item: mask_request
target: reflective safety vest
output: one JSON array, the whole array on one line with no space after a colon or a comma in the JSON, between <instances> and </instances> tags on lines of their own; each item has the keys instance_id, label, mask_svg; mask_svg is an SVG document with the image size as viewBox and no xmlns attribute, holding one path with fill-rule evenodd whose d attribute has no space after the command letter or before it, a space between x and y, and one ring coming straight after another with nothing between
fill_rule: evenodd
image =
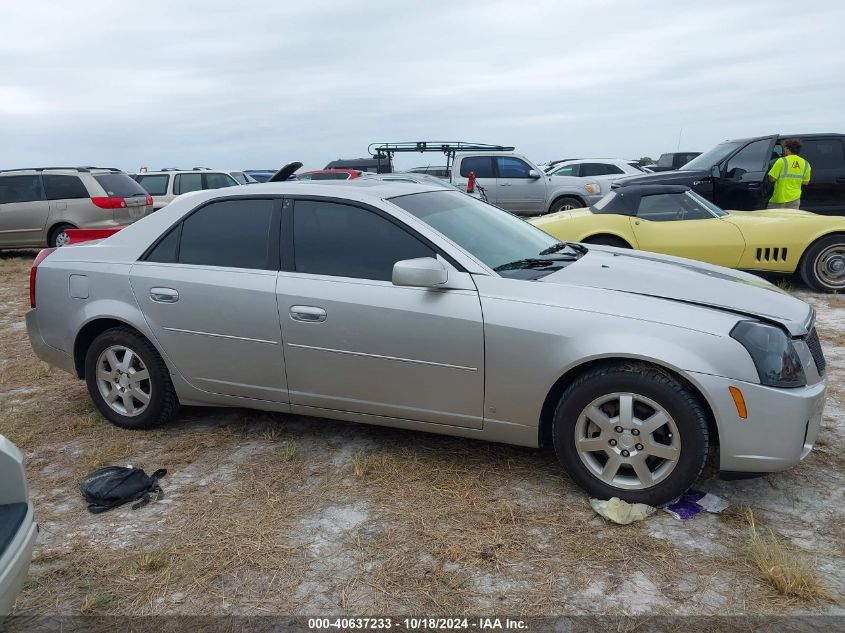
<instances>
[{"instance_id":1,"label":"reflective safety vest","mask_svg":"<svg viewBox=\"0 0 845 633\"><path fill-rule=\"evenodd\" d=\"M809 162L797 155L788 155L776 160L768 173L775 181L774 191L770 201L774 203L782 203L791 202L800 198L802 184L807 184L811 176L811 168Z\"/></svg>"}]
</instances>

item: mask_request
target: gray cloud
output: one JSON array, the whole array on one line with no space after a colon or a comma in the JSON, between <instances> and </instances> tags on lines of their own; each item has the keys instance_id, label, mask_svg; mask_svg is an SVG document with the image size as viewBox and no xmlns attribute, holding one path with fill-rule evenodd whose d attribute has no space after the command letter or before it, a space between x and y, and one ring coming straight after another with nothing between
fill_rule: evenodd
<instances>
[{"instance_id":1,"label":"gray cloud","mask_svg":"<svg viewBox=\"0 0 845 633\"><path fill-rule=\"evenodd\" d=\"M54 164L102 164L134 169L142 165L273 167L295 159L317 168L340 156L361 156L373 140L464 140L512 144L535 160L577 155L638 156L675 149L682 128L681 149L704 149L725 138L774 132L841 131L845 86L840 78L845 52L840 33L845 7L841 2L817 2L796 10L793 2L696 3L599 1L537 2L365 2L253 3L252 8L230 2L75 3L8 4L0 25L0 167ZM442 161L436 156L404 158L404 166Z\"/></svg>"}]
</instances>

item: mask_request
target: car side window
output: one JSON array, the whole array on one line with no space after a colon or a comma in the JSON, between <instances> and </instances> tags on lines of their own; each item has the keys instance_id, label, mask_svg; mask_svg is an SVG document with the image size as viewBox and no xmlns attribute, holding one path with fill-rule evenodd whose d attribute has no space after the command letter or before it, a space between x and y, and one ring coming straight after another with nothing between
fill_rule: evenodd
<instances>
[{"instance_id":1,"label":"car side window","mask_svg":"<svg viewBox=\"0 0 845 633\"><path fill-rule=\"evenodd\" d=\"M726 177L733 179L741 178L745 173L752 172L763 172L768 164L770 156L769 147L770 143L770 139L762 139L748 144L743 148L728 161L726 168Z\"/></svg>"},{"instance_id":2,"label":"car side window","mask_svg":"<svg viewBox=\"0 0 845 633\"><path fill-rule=\"evenodd\" d=\"M637 217L644 220L661 222L681 220L683 216L683 208L676 196L669 194L654 194L642 196L638 208Z\"/></svg>"},{"instance_id":3,"label":"car side window","mask_svg":"<svg viewBox=\"0 0 845 633\"><path fill-rule=\"evenodd\" d=\"M41 181L37 175L23 175L21 176L0 176L0 204L31 202L43 200Z\"/></svg>"},{"instance_id":4,"label":"car side window","mask_svg":"<svg viewBox=\"0 0 845 633\"><path fill-rule=\"evenodd\" d=\"M79 177L67 175L53 175L45 174L42 176L47 200L81 199L90 198L89 193Z\"/></svg>"},{"instance_id":5,"label":"car side window","mask_svg":"<svg viewBox=\"0 0 845 633\"><path fill-rule=\"evenodd\" d=\"M512 157L496 157L496 164L498 171L498 177L503 178L517 178L526 179L530 178L529 172L531 171L531 167L527 163L520 159Z\"/></svg>"},{"instance_id":6,"label":"car side window","mask_svg":"<svg viewBox=\"0 0 845 633\"><path fill-rule=\"evenodd\" d=\"M190 173L188 174L178 174L175 176L174 189L174 194L177 195L194 191L198 191L202 189L202 173Z\"/></svg>"},{"instance_id":7,"label":"car side window","mask_svg":"<svg viewBox=\"0 0 845 633\"><path fill-rule=\"evenodd\" d=\"M580 164L570 164L572 165L567 165L553 171L551 175L560 176L581 176L580 169L583 166Z\"/></svg>"},{"instance_id":8,"label":"car side window","mask_svg":"<svg viewBox=\"0 0 845 633\"><path fill-rule=\"evenodd\" d=\"M802 150L800 155L808 161L814 171L830 169L835 170L841 170L845 169L845 156L842 141L838 139L820 139L805 139L802 143Z\"/></svg>"},{"instance_id":9,"label":"car side window","mask_svg":"<svg viewBox=\"0 0 845 633\"><path fill-rule=\"evenodd\" d=\"M213 202L192 213L166 235L147 256L145 260L161 263L175 263L253 269L278 270L278 255L273 256L277 230L273 230L274 204L272 200L237 199Z\"/></svg>"},{"instance_id":10,"label":"car side window","mask_svg":"<svg viewBox=\"0 0 845 633\"><path fill-rule=\"evenodd\" d=\"M137 181L150 195L157 196L166 195L167 191L169 176L167 175L139 175Z\"/></svg>"},{"instance_id":11,"label":"car side window","mask_svg":"<svg viewBox=\"0 0 845 633\"><path fill-rule=\"evenodd\" d=\"M621 169L614 165L602 163L585 163L581 165L580 176L588 177L615 174L620 174L624 173Z\"/></svg>"},{"instance_id":12,"label":"car side window","mask_svg":"<svg viewBox=\"0 0 845 633\"><path fill-rule=\"evenodd\" d=\"M362 279L390 281L394 265L397 261L423 257L435 257L435 251L400 226L372 211L345 204L323 201L308 201L300 200L295 202L293 224L295 271L305 273Z\"/></svg>"},{"instance_id":13,"label":"car side window","mask_svg":"<svg viewBox=\"0 0 845 633\"><path fill-rule=\"evenodd\" d=\"M461 160L460 175L463 177L468 177L470 172L475 172L476 178L495 178L493 167L493 161L492 157L468 157Z\"/></svg>"},{"instance_id":14,"label":"car side window","mask_svg":"<svg viewBox=\"0 0 845 633\"><path fill-rule=\"evenodd\" d=\"M215 189L233 186L238 184L232 177L227 174L215 172L206 172L204 175L206 179L203 189Z\"/></svg>"}]
</instances>

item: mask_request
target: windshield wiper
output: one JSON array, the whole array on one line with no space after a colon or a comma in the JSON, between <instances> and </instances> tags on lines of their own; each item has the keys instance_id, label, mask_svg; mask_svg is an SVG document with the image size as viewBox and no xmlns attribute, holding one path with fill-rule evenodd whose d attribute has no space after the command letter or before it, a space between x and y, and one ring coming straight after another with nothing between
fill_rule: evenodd
<instances>
[{"instance_id":1,"label":"windshield wiper","mask_svg":"<svg viewBox=\"0 0 845 633\"><path fill-rule=\"evenodd\" d=\"M547 255L557 253L566 248L570 248L577 253L584 254L588 252L587 248L581 244L577 243L564 242L560 242L545 249L538 254L541 255Z\"/></svg>"},{"instance_id":2,"label":"windshield wiper","mask_svg":"<svg viewBox=\"0 0 845 633\"><path fill-rule=\"evenodd\" d=\"M496 267L492 270L499 272L507 270L524 269L530 268L534 269L557 268L561 268L560 262L573 262L579 259L581 255L558 255L554 257L544 257L526 258L503 264Z\"/></svg>"}]
</instances>

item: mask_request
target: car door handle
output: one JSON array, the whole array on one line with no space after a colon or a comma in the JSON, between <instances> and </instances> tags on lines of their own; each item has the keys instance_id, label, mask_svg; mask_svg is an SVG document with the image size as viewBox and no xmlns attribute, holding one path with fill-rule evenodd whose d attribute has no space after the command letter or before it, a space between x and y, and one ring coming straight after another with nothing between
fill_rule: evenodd
<instances>
[{"instance_id":1,"label":"car door handle","mask_svg":"<svg viewBox=\"0 0 845 633\"><path fill-rule=\"evenodd\" d=\"M752 182L750 183L748 183L748 188L751 189L758 189L760 188L762 183Z\"/></svg>"},{"instance_id":2,"label":"car door handle","mask_svg":"<svg viewBox=\"0 0 845 633\"><path fill-rule=\"evenodd\" d=\"M325 310L319 307L295 305L290 308L289 312L292 319L303 322L316 323L325 321L327 317L327 314Z\"/></svg>"},{"instance_id":3,"label":"car door handle","mask_svg":"<svg viewBox=\"0 0 845 633\"><path fill-rule=\"evenodd\" d=\"M499 186L503 187L512 186L512 183L499 183Z\"/></svg>"},{"instance_id":4,"label":"car door handle","mask_svg":"<svg viewBox=\"0 0 845 633\"><path fill-rule=\"evenodd\" d=\"M150 289L150 296L152 301L160 303L174 303L178 301L179 297L178 291L171 288L156 287Z\"/></svg>"}]
</instances>

